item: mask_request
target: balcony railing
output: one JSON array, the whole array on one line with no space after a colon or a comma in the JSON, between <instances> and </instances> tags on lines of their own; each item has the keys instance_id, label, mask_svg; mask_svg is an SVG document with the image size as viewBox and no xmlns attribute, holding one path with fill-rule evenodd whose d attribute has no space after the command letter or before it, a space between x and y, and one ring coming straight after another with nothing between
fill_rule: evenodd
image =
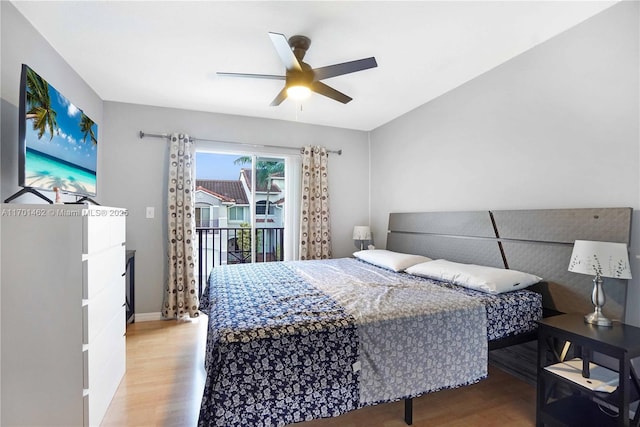
<instances>
[{"instance_id":1,"label":"balcony railing","mask_svg":"<svg viewBox=\"0 0 640 427\"><path fill-rule=\"evenodd\" d=\"M229 228L213 227L196 227L198 259L197 271L198 277L199 295L202 295L208 276L212 269L218 266L228 264L251 263L251 229L244 227ZM267 228L256 228L254 239L256 262L283 261L283 248L284 228Z\"/></svg>"}]
</instances>

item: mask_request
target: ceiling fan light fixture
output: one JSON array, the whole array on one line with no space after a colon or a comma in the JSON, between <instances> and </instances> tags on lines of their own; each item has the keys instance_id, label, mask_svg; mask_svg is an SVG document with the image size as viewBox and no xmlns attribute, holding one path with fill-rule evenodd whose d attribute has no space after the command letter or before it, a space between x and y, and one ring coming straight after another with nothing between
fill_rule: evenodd
<instances>
[{"instance_id":1,"label":"ceiling fan light fixture","mask_svg":"<svg viewBox=\"0 0 640 427\"><path fill-rule=\"evenodd\" d=\"M287 96L293 99L299 100L308 98L311 94L311 90L307 86L301 85L294 85L287 88Z\"/></svg>"},{"instance_id":2,"label":"ceiling fan light fixture","mask_svg":"<svg viewBox=\"0 0 640 427\"><path fill-rule=\"evenodd\" d=\"M308 97L313 92L344 104L350 102L352 98L337 90L325 84L321 80L339 76L377 67L377 63L374 57L367 58L335 64L314 69L302 60L312 41L308 37L300 35L292 36L289 40L282 34L269 31L269 35L278 55L285 67L285 75L233 73L218 72L217 75L260 78L265 79L284 80L285 84L273 100L270 105L276 107L289 97L298 100Z\"/></svg>"}]
</instances>

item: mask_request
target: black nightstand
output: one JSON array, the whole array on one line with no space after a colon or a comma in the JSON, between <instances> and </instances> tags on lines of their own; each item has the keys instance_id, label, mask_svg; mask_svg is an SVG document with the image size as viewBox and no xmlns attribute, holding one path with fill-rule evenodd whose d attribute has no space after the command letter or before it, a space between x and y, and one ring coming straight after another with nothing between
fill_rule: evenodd
<instances>
[{"instance_id":1,"label":"black nightstand","mask_svg":"<svg viewBox=\"0 0 640 427\"><path fill-rule=\"evenodd\" d=\"M125 293L125 304L126 308L125 319L126 324L135 322L135 252L137 251L128 249L126 252L126 269L125 274L127 282L127 285Z\"/></svg>"},{"instance_id":2,"label":"black nightstand","mask_svg":"<svg viewBox=\"0 0 640 427\"><path fill-rule=\"evenodd\" d=\"M599 327L585 323L583 315L565 314L544 319L539 322L538 335L538 363L536 421L536 426L592 426L596 427L640 425L640 407L636 408L635 419L629 420L629 405L639 399L640 383L638 376L640 372L640 328L616 322L610 327ZM604 383L598 391L594 389L598 385L597 378L600 373L612 380L614 384L607 387ZM571 354L571 361L567 360L564 353Z\"/></svg>"}]
</instances>

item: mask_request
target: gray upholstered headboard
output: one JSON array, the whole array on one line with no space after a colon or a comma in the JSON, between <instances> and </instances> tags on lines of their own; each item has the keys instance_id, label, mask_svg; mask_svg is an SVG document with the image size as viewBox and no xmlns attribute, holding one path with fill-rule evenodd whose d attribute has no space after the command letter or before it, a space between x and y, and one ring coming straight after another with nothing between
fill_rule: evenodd
<instances>
[{"instance_id":1,"label":"gray upholstered headboard","mask_svg":"<svg viewBox=\"0 0 640 427\"><path fill-rule=\"evenodd\" d=\"M402 252L420 254L436 259L443 258L452 261L513 269L528 272L543 277L546 283L535 289L543 293L545 307L563 312L587 313L594 310L591 301L592 277L568 272L568 267L574 240L610 241L629 244L632 208L590 208L586 209L515 210L447 212L390 213L386 249ZM623 319L626 297L626 280L605 279L605 292L607 300L603 310L606 315L615 319Z\"/></svg>"}]
</instances>

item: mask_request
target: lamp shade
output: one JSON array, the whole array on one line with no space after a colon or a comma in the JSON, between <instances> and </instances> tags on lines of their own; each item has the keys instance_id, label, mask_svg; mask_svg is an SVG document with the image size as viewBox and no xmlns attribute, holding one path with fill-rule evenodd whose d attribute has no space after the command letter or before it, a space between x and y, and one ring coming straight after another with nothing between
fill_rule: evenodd
<instances>
[{"instance_id":1,"label":"lamp shade","mask_svg":"<svg viewBox=\"0 0 640 427\"><path fill-rule=\"evenodd\" d=\"M626 244L622 243L576 240L574 246L568 270L577 273L610 278L628 279L632 279L629 263L628 253Z\"/></svg>"},{"instance_id":2,"label":"lamp shade","mask_svg":"<svg viewBox=\"0 0 640 427\"><path fill-rule=\"evenodd\" d=\"M353 232L353 239L356 240L371 240L371 236L370 227L368 226L355 226Z\"/></svg>"}]
</instances>

